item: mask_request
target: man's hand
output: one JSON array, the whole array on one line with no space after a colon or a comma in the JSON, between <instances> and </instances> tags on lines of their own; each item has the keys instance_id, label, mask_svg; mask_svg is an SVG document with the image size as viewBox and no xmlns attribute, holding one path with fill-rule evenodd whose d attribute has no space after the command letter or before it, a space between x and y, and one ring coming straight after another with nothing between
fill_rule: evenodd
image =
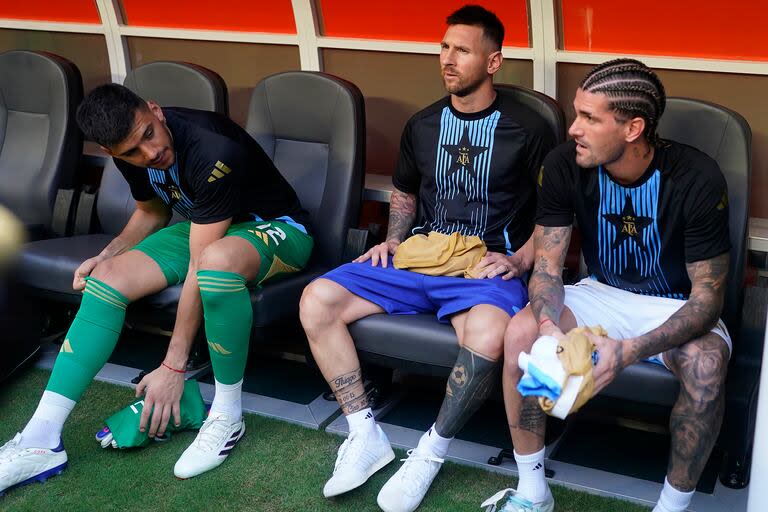
<instances>
[{"instance_id":1,"label":"man's hand","mask_svg":"<svg viewBox=\"0 0 768 512\"><path fill-rule=\"evenodd\" d=\"M516 254L509 256L500 253L492 252L488 252L473 269L477 274L477 279L492 278L502 274L502 279L508 280L514 277L519 277L527 270L520 256Z\"/></svg>"},{"instance_id":2,"label":"man's hand","mask_svg":"<svg viewBox=\"0 0 768 512\"><path fill-rule=\"evenodd\" d=\"M107 259L107 257L101 255L97 255L84 261L75 271L73 282L73 289L77 291L83 290L86 284L85 278L90 275L94 268L101 262Z\"/></svg>"},{"instance_id":3,"label":"man's hand","mask_svg":"<svg viewBox=\"0 0 768 512\"><path fill-rule=\"evenodd\" d=\"M612 382L619 373L625 367L624 358L624 352L625 342L622 340L617 340L604 336L600 336L587 332L586 334L589 340L594 344L598 354L598 361L593 370L593 376L595 387L594 395L597 394L611 382Z\"/></svg>"},{"instance_id":4,"label":"man's hand","mask_svg":"<svg viewBox=\"0 0 768 512\"><path fill-rule=\"evenodd\" d=\"M172 413L176 427L180 425L180 400L184 386L184 374L168 369L162 365L152 372L146 375L139 383L136 389L136 398L145 395L143 408L140 420L140 431L145 432L149 422L149 437L162 436Z\"/></svg>"},{"instance_id":5,"label":"man's hand","mask_svg":"<svg viewBox=\"0 0 768 512\"><path fill-rule=\"evenodd\" d=\"M388 255L394 255L397 248L401 242L395 239L390 239L369 249L368 251L357 258L353 260L353 262L360 263L368 261L370 258L372 267L380 264L384 268L388 267Z\"/></svg>"}]
</instances>

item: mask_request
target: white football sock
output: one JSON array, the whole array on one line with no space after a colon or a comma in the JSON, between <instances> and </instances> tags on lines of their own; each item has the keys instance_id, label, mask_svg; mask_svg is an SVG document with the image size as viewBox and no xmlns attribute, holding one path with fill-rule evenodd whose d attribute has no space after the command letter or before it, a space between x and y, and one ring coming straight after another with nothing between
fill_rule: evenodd
<instances>
[{"instance_id":1,"label":"white football sock","mask_svg":"<svg viewBox=\"0 0 768 512\"><path fill-rule=\"evenodd\" d=\"M438 434L435 423L428 431L423 434L418 444L419 448L428 448L432 454L439 458L444 458L448 451L450 444L453 439L444 437Z\"/></svg>"},{"instance_id":2,"label":"white football sock","mask_svg":"<svg viewBox=\"0 0 768 512\"><path fill-rule=\"evenodd\" d=\"M376 423L371 408L369 407L346 416L350 431L350 433L357 431L364 432L372 432Z\"/></svg>"},{"instance_id":3,"label":"white football sock","mask_svg":"<svg viewBox=\"0 0 768 512\"><path fill-rule=\"evenodd\" d=\"M233 422L242 420L242 389L243 379L238 382L230 385L220 383L218 380L215 380L215 395L211 405L210 414L219 413L224 413L230 416Z\"/></svg>"},{"instance_id":4,"label":"white football sock","mask_svg":"<svg viewBox=\"0 0 768 512\"><path fill-rule=\"evenodd\" d=\"M544 459L545 451L543 447L541 450L532 454L525 455L521 455L514 451L514 457L518 467L519 479L517 493L532 502L537 503L546 500L548 493L548 488L545 477Z\"/></svg>"},{"instance_id":5,"label":"white football sock","mask_svg":"<svg viewBox=\"0 0 768 512\"><path fill-rule=\"evenodd\" d=\"M58 447L61 441L61 433L65 422L74 407L76 402L62 395L45 390L38 406L32 417L22 432L20 447L25 448L48 448L52 449Z\"/></svg>"},{"instance_id":6,"label":"white football sock","mask_svg":"<svg viewBox=\"0 0 768 512\"><path fill-rule=\"evenodd\" d=\"M679 491L670 484L667 478L665 478L664 486L661 492L659 500L656 506L654 507L653 512L684 512L691 502L695 490L687 492Z\"/></svg>"}]
</instances>

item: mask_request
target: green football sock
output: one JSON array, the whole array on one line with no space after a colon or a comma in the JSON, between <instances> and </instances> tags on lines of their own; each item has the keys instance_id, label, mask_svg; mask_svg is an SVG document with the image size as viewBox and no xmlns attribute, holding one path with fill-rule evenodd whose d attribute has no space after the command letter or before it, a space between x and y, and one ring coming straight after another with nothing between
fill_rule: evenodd
<instances>
[{"instance_id":1,"label":"green football sock","mask_svg":"<svg viewBox=\"0 0 768 512\"><path fill-rule=\"evenodd\" d=\"M123 325L126 310L129 300L118 291L106 284L92 277L87 277L80 307L62 345L46 389L75 401L79 400L81 396L100 369L104 366L115 347Z\"/></svg>"},{"instance_id":2,"label":"green football sock","mask_svg":"<svg viewBox=\"0 0 768 512\"><path fill-rule=\"evenodd\" d=\"M239 274L221 271L202 270L197 273L205 320L205 330L215 378L221 384L234 384L242 380L247 359L249 342L253 316L250 300L245 278Z\"/></svg>"}]
</instances>

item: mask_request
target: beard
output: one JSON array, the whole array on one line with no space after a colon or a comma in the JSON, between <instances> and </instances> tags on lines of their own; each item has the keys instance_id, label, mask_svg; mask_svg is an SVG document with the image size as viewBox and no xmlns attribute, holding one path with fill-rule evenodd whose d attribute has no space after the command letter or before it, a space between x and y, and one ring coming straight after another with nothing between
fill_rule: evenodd
<instances>
[{"instance_id":1,"label":"beard","mask_svg":"<svg viewBox=\"0 0 768 512\"><path fill-rule=\"evenodd\" d=\"M476 91L484 81L484 78L479 78L471 82L469 82L462 77L459 77L453 85L449 85L444 78L444 86L448 93L460 97L464 97Z\"/></svg>"},{"instance_id":2,"label":"beard","mask_svg":"<svg viewBox=\"0 0 768 512\"><path fill-rule=\"evenodd\" d=\"M626 149L625 145L619 145L607 149L604 156L596 155L588 148L588 154L583 156L576 155L576 163L583 168L590 168L609 165L620 159L623 155Z\"/></svg>"}]
</instances>

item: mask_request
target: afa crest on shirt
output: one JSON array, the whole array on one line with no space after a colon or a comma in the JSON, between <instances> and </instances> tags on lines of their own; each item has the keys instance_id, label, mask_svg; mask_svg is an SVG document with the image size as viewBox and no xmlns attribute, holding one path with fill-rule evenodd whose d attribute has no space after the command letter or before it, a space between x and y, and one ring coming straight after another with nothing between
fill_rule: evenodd
<instances>
[{"instance_id":1,"label":"afa crest on shirt","mask_svg":"<svg viewBox=\"0 0 768 512\"><path fill-rule=\"evenodd\" d=\"M642 251L646 248L643 239L643 230L652 224L654 220L650 217L640 216L636 215L631 196L627 195L624 206L620 214L603 214L603 218L613 225L616 230L616 236L612 248L614 250L622 245L625 240L632 239Z\"/></svg>"},{"instance_id":2,"label":"afa crest on shirt","mask_svg":"<svg viewBox=\"0 0 768 512\"><path fill-rule=\"evenodd\" d=\"M442 147L451 157L451 164L447 172L448 176L462 169L464 169L475 178L477 175L474 166L474 161L475 157L488 150L488 147L482 146L472 144L469 134L469 127L465 126L461 137L457 144L443 144Z\"/></svg>"}]
</instances>

